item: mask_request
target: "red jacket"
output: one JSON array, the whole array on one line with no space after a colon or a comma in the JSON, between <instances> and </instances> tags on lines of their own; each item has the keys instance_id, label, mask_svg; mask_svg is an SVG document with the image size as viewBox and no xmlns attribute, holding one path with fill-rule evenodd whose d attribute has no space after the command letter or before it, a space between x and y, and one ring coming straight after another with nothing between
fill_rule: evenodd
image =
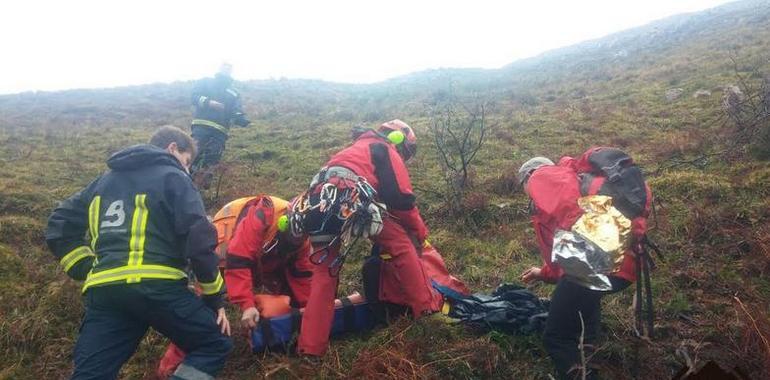
<instances>
[{"instance_id":1,"label":"red jacket","mask_svg":"<svg viewBox=\"0 0 770 380\"><path fill-rule=\"evenodd\" d=\"M555 282L564 274L559 265L551 261L554 234L557 229L570 230L573 224L582 216L583 212L578 205L578 200L581 196L579 173L588 172L591 168L587 160L588 156L598 148L593 148L577 160L571 157L563 157L556 166L544 166L537 169L530 177L527 184L529 193L535 209L532 219L543 261L541 276L545 282ZM618 272L613 273L613 275L632 282L636 280L634 253L628 250ZM632 230L635 237L641 237L646 231L646 218L649 212L652 197L648 195L645 213L641 216L632 220ZM597 194L606 178L598 176L589 184L588 195Z\"/></svg>"},{"instance_id":2,"label":"red jacket","mask_svg":"<svg viewBox=\"0 0 770 380\"><path fill-rule=\"evenodd\" d=\"M542 166L533 172L527 183L528 192L532 200L534 209L532 220L543 263L541 276L545 282L555 282L564 274L559 265L551 261L553 240L556 229L570 230L572 226L583 213L579 207L577 200L581 197L579 180L576 173L570 168L559 166Z\"/></svg>"},{"instance_id":3,"label":"red jacket","mask_svg":"<svg viewBox=\"0 0 770 380\"><path fill-rule=\"evenodd\" d=\"M372 131L363 134L350 146L337 153L327 162L326 166L342 166L365 178L378 193L379 201L383 202L388 208L388 212L397 218L402 225L416 236L422 242L427 237L428 231L417 208L408 171L404 162L393 144L387 141L376 133Z\"/></svg>"},{"instance_id":4,"label":"red jacket","mask_svg":"<svg viewBox=\"0 0 770 380\"><path fill-rule=\"evenodd\" d=\"M280 294L290 294L299 306L304 306L309 295L309 284L312 271L308 257L312 248L307 238L295 243L285 234L277 232L277 217L271 198L265 196L251 201L242 220L238 224L228 247L225 274L225 280L230 301L236 304L243 310L255 306L253 287L261 285L265 286L270 292ZM307 282L307 284L296 284L299 282Z\"/></svg>"}]
</instances>

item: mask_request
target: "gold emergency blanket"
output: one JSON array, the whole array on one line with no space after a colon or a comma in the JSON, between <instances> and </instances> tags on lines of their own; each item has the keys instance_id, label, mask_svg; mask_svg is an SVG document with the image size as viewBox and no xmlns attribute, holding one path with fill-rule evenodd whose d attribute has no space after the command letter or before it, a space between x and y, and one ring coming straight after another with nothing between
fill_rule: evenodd
<instances>
[{"instance_id":1,"label":"gold emergency blanket","mask_svg":"<svg viewBox=\"0 0 770 380\"><path fill-rule=\"evenodd\" d=\"M618 270L624 258L624 253L630 244L631 222L616 209L612 205L612 197L600 195L581 197L577 203L585 212L572 227L571 231L557 230L554 237L552 256L552 261L557 262L571 280L593 290L607 291L613 289L607 275Z\"/></svg>"},{"instance_id":2,"label":"gold emergency blanket","mask_svg":"<svg viewBox=\"0 0 770 380\"><path fill-rule=\"evenodd\" d=\"M630 247L631 221L613 206L611 197L604 195L592 195L579 198L578 204L585 212L572 227L572 231L576 232L596 245L609 255L614 269L618 269L624 259L624 252Z\"/></svg>"}]
</instances>

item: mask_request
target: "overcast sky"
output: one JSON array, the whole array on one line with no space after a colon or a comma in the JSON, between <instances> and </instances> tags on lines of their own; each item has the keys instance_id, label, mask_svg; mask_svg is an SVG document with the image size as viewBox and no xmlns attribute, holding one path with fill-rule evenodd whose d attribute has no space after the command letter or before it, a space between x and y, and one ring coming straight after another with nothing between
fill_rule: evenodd
<instances>
[{"instance_id":1,"label":"overcast sky","mask_svg":"<svg viewBox=\"0 0 770 380\"><path fill-rule=\"evenodd\" d=\"M697 11L728 2L724 0L568 0L500 1L400 0L378 1L356 0L261 1L77 0L13 0L4 2L0 16L0 50L0 93L114 86L193 79L211 75L224 60L233 63L235 79L312 78L345 82L373 82L424 69L443 67L476 67L493 68L552 49L599 37L678 13Z\"/></svg>"}]
</instances>

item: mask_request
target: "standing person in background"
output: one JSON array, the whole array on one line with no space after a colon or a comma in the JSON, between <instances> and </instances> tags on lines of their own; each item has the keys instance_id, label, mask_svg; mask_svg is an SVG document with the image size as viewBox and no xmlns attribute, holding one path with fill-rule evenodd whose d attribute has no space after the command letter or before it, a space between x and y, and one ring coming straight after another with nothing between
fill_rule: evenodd
<instances>
[{"instance_id":1,"label":"standing person in background","mask_svg":"<svg viewBox=\"0 0 770 380\"><path fill-rule=\"evenodd\" d=\"M191 127L192 137L196 141L199 151L191 169L197 184L206 190L210 185L213 175L212 166L218 164L224 151L226 142L231 125L245 127L250 124L243 112L239 92L233 88L232 68L230 64L224 63L217 74L212 78L203 78L194 85L190 103L196 108Z\"/></svg>"},{"instance_id":2,"label":"standing person in background","mask_svg":"<svg viewBox=\"0 0 770 380\"><path fill-rule=\"evenodd\" d=\"M75 369L71 379L115 379L124 363L131 357L150 326L189 353L174 374L174 379L213 379L223 367L232 344L228 337L230 329L223 305L225 288L214 249L217 242L216 231L207 218L202 201L188 174L190 163L196 154L193 139L179 128L167 126L158 130L147 144L136 145L115 153L106 161L109 169L85 188L60 204L49 218L45 238L51 251L71 278L83 282L86 310L74 352ZM202 298L189 291L185 269L190 265L202 290ZM87 230L90 240L85 239Z\"/></svg>"}]
</instances>

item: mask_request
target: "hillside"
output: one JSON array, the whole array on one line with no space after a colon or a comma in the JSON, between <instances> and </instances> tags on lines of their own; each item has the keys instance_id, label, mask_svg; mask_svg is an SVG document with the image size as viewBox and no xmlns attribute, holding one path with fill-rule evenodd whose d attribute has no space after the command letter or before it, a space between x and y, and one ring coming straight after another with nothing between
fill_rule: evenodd
<instances>
[{"instance_id":1,"label":"hillside","mask_svg":"<svg viewBox=\"0 0 770 380\"><path fill-rule=\"evenodd\" d=\"M640 379L668 379L689 363L699 366L712 359L725 369L738 367L753 379L770 379L770 163L759 159L770 147L755 139L750 149L735 145L734 127L721 106L726 86L738 85L747 94L770 77L770 10L769 1L740 1L702 12L678 16L513 63L497 70L447 69L424 71L370 85L358 85L287 79L243 82L239 84L252 127L232 130L218 187L203 194L211 212L235 197L265 192L289 198L303 189L327 157L349 143L349 128L362 123L369 126L398 117L413 126L421 140L418 156L410 170L420 205L431 231L431 241L442 252L451 271L476 291L489 292L502 282L518 282L521 271L540 261L527 213L527 201L512 178L519 165L532 155L578 155L592 145L615 145L628 151L644 169L657 200L653 236L667 255L653 275L658 339L650 342L633 338L632 290L604 299L604 344L592 361L602 366L605 378L629 379L637 366ZM190 123L189 82L106 89L27 93L0 97L0 290L0 379L65 379L71 369L71 353L83 310L78 284L68 279L46 250L42 234L46 219L56 203L74 193L105 169L104 159L121 147L146 140L158 125L171 124L186 127ZM318 367L284 355L253 356L240 338L223 378L363 377L542 379L553 370L539 339L473 332L435 317L415 324L407 321L364 335L338 340ZM429 105L448 94L464 99L482 99L490 103L487 116L492 129L474 167L464 218L450 217L435 147L429 133ZM129 379L150 378L166 343L162 337L150 333L122 374ZM342 275L341 292L357 290L360 258L368 246L360 244L356 260L349 260ZM543 284L534 290L544 297L553 287Z\"/></svg>"}]
</instances>

